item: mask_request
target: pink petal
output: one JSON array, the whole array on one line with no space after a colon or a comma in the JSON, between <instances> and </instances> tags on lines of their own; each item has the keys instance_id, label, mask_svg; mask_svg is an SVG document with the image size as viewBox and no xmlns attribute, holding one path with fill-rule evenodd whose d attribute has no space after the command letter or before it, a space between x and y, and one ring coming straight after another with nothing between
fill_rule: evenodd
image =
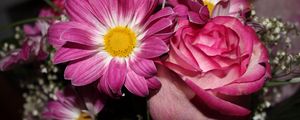
<instances>
[{"instance_id":1,"label":"pink petal","mask_svg":"<svg viewBox=\"0 0 300 120\"><path fill-rule=\"evenodd\" d=\"M148 13L153 13L154 10L158 4L159 1L157 0L135 0L136 2L137 3L132 6L131 7L136 9L134 13L135 13L135 18L133 19L136 19L137 23L143 22L143 21L149 17L146 16L150 14Z\"/></svg>"},{"instance_id":2,"label":"pink petal","mask_svg":"<svg viewBox=\"0 0 300 120\"><path fill-rule=\"evenodd\" d=\"M117 95L113 93L109 86L107 79L106 81L106 76L102 76L104 77L101 77L100 82L99 82L97 87L100 92L105 94L111 97L114 97L121 96L117 94Z\"/></svg>"},{"instance_id":3,"label":"pink petal","mask_svg":"<svg viewBox=\"0 0 300 120\"><path fill-rule=\"evenodd\" d=\"M126 78L125 87L132 93L139 96L143 97L148 95L149 93L149 92L146 80L144 77L137 75L134 71L130 70L131 71L128 71Z\"/></svg>"},{"instance_id":4,"label":"pink petal","mask_svg":"<svg viewBox=\"0 0 300 120\"><path fill-rule=\"evenodd\" d=\"M212 17L221 16L225 16L229 15L229 10L230 8L229 1L221 1L217 3L214 8L212 13Z\"/></svg>"},{"instance_id":5,"label":"pink petal","mask_svg":"<svg viewBox=\"0 0 300 120\"><path fill-rule=\"evenodd\" d=\"M170 38L174 35L174 31L170 31L172 32L160 33L158 33L154 35L154 36L159 38L163 40L165 43L169 43Z\"/></svg>"},{"instance_id":6,"label":"pink petal","mask_svg":"<svg viewBox=\"0 0 300 120\"><path fill-rule=\"evenodd\" d=\"M65 72L65 79L70 79L73 85L77 86L81 86L89 84L100 78L103 74L103 72L106 68L107 69L105 65L105 55L98 54L94 55L94 56L86 58L85 59L72 62L66 67Z\"/></svg>"},{"instance_id":7,"label":"pink petal","mask_svg":"<svg viewBox=\"0 0 300 120\"><path fill-rule=\"evenodd\" d=\"M257 39L256 33L253 30L249 29L237 19L229 16L218 16L220 17L215 17L212 21L217 24L221 25L225 25L225 26L230 28L235 31L235 32L241 41L239 41L239 45L241 53L240 52L241 56L242 56L246 54L252 53L253 47L253 40L256 39Z\"/></svg>"},{"instance_id":8,"label":"pink petal","mask_svg":"<svg viewBox=\"0 0 300 120\"><path fill-rule=\"evenodd\" d=\"M157 77L160 81L162 86L158 92L158 93L151 97L148 101L148 106L151 116L154 120L205 120L210 119L204 115L190 100L195 94L189 88L178 76L166 68L161 66L158 66L158 77Z\"/></svg>"},{"instance_id":9,"label":"pink petal","mask_svg":"<svg viewBox=\"0 0 300 120\"><path fill-rule=\"evenodd\" d=\"M31 46L30 43L33 44L33 41L31 41L28 39L23 43L22 48L20 52L20 57L25 61L29 59L31 52L32 50L33 52L32 48L32 44Z\"/></svg>"},{"instance_id":10,"label":"pink petal","mask_svg":"<svg viewBox=\"0 0 300 120\"><path fill-rule=\"evenodd\" d=\"M261 79L266 73L266 68L263 66L259 64L255 65L254 67L250 66L248 68L246 72L247 73L245 73L238 79L233 82L239 83L246 82L251 82Z\"/></svg>"},{"instance_id":11,"label":"pink petal","mask_svg":"<svg viewBox=\"0 0 300 120\"><path fill-rule=\"evenodd\" d=\"M187 80L186 79L186 83L197 95L198 99L202 101L203 103L207 105L212 109L218 111L222 114L224 115L241 116L245 116L250 114L250 111L247 109L237 105L231 103L227 101L221 99L212 94L211 92L203 90L203 89L196 85L193 81Z\"/></svg>"},{"instance_id":12,"label":"pink petal","mask_svg":"<svg viewBox=\"0 0 300 120\"><path fill-rule=\"evenodd\" d=\"M187 48L181 47L180 51L174 42L175 41L171 41L171 50L169 52L169 56L167 60L166 64L168 67L173 69L174 67L175 72L180 73L193 73L198 74L199 71L201 71L197 64L196 60L193 59L190 54L191 54L190 51L187 50ZM185 59L187 58L191 58L189 60ZM183 51L184 49L185 51L185 52Z\"/></svg>"},{"instance_id":13,"label":"pink petal","mask_svg":"<svg viewBox=\"0 0 300 120\"><path fill-rule=\"evenodd\" d=\"M227 16L240 17L245 18L246 13L250 10L250 2L246 0L232 0L228 1L224 0L222 1L220 1L214 8L212 15L212 17L223 16Z\"/></svg>"},{"instance_id":14,"label":"pink petal","mask_svg":"<svg viewBox=\"0 0 300 120\"><path fill-rule=\"evenodd\" d=\"M21 56L20 55L20 49L17 49L17 50L13 52L7 56L1 59L0 62L0 69L1 71L5 71L9 69L14 65L22 60Z\"/></svg>"},{"instance_id":15,"label":"pink petal","mask_svg":"<svg viewBox=\"0 0 300 120\"><path fill-rule=\"evenodd\" d=\"M188 12L188 16L190 21L193 23L199 24L203 24L207 21L206 20L202 20L199 15L198 13L194 12Z\"/></svg>"},{"instance_id":16,"label":"pink petal","mask_svg":"<svg viewBox=\"0 0 300 120\"><path fill-rule=\"evenodd\" d=\"M191 45L190 43L186 42L185 43L185 44L190 51L192 55L193 55L199 66L202 71L203 69L203 72L206 72L213 69L216 69L220 68L220 65L205 54L201 50L197 49L192 46Z\"/></svg>"},{"instance_id":17,"label":"pink petal","mask_svg":"<svg viewBox=\"0 0 300 120\"><path fill-rule=\"evenodd\" d=\"M52 119L75 119L74 114L77 115L75 114L79 114L80 111L78 109L74 109L74 107L72 112L72 110L69 110L73 108L67 109L69 108L64 107L61 103L53 101L54 102L50 102L47 104L48 112L44 112L43 114L48 115L52 117L54 118ZM76 113L77 112L79 113Z\"/></svg>"},{"instance_id":18,"label":"pink petal","mask_svg":"<svg viewBox=\"0 0 300 120\"><path fill-rule=\"evenodd\" d=\"M106 0L88 0L88 1L90 5L93 9L97 18L99 21L99 22L103 24L103 26L110 26L112 21L112 12L116 12L114 11L118 9L118 3L110 4L110 2L114 2L116 1ZM110 7L114 6L113 7L113 8Z\"/></svg>"},{"instance_id":19,"label":"pink petal","mask_svg":"<svg viewBox=\"0 0 300 120\"><path fill-rule=\"evenodd\" d=\"M187 16L188 10L187 6L183 5L179 5L181 4L177 5L173 8L177 16L182 17L183 17Z\"/></svg>"},{"instance_id":20,"label":"pink petal","mask_svg":"<svg viewBox=\"0 0 300 120\"><path fill-rule=\"evenodd\" d=\"M76 21L85 24L93 26L96 28L98 24L99 25L100 24L96 17L94 15L93 9L90 5L87 0L81 1L83 0L66 0L65 7L69 17L70 17L71 21Z\"/></svg>"},{"instance_id":21,"label":"pink petal","mask_svg":"<svg viewBox=\"0 0 300 120\"><path fill-rule=\"evenodd\" d=\"M118 61L118 59L114 58L110 61L110 62L109 66L105 76L104 80L107 80L109 86L111 90L114 94L118 94L121 95L121 89L125 81L126 76L127 72L127 65L125 61Z\"/></svg>"},{"instance_id":22,"label":"pink petal","mask_svg":"<svg viewBox=\"0 0 300 120\"><path fill-rule=\"evenodd\" d=\"M95 89L94 85L89 85L91 86L78 87L77 90L78 93L81 97L83 101L84 99L84 102L88 111L93 115L97 115L103 108L105 104L105 100L103 96L99 93L97 89Z\"/></svg>"},{"instance_id":23,"label":"pink petal","mask_svg":"<svg viewBox=\"0 0 300 120\"><path fill-rule=\"evenodd\" d=\"M259 42L257 38L253 38L255 43L253 47L254 47L253 50L252 55L251 53L250 63L248 63L247 68L245 72L241 78L237 80L234 81L238 83L241 82L252 82L260 79L270 73L268 71L269 64L268 61L268 53L266 49L263 45L263 44ZM261 65L261 64L265 64L266 66Z\"/></svg>"},{"instance_id":24,"label":"pink petal","mask_svg":"<svg viewBox=\"0 0 300 120\"><path fill-rule=\"evenodd\" d=\"M169 7L166 7L162 9L156 13L150 16L146 23L145 22L145 26L146 26L155 21L156 20L160 19L164 17L170 16L170 15L174 14L174 13L173 9Z\"/></svg>"},{"instance_id":25,"label":"pink petal","mask_svg":"<svg viewBox=\"0 0 300 120\"><path fill-rule=\"evenodd\" d=\"M59 48L64 45L67 41L65 39L61 39L61 37L64 33L67 30L73 28L78 28L78 29L94 31L93 28L90 27L81 23L75 22L60 22L58 23L57 23L53 25L51 25L48 31L48 42L56 48Z\"/></svg>"},{"instance_id":26,"label":"pink petal","mask_svg":"<svg viewBox=\"0 0 300 120\"><path fill-rule=\"evenodd\" d=\"M153 76L155 75L157 71L154 63L152 60L149 60L137 57L132 57L129 62L129 65L132 70L139 75L143 77L144 77L148 78Z\"/></svg>"},{"instance_id":27,"label":"pink petal","mask_svg":"<svg viewBox=\"0 0 300 120\"><path fill-rule=\"evenodd\" d=\"M252 82L235 83L227 85L217 89L215 90L223 94L228 95L240 96L241 95L248 95L253 93L256 92L262 88L264 84L266 79L265 77L261 77L260 79Z\"/></svg>"},{"instance_id":28,"label":"pink petal","mask_svg":"<svg viewBox=\"0 0 300 120\"><path fill-rule=\"evenodd\" d=\"M145 37L149 37L154 34L163 30L166 28L171 27L169 26L173 25L173 23L170 19L166 18L162 18L164 19L161 19L152 25L148 28L147 29L146 34L145 32Z\"/></svg>"},{"instance_id":29,"label":"pink petal","mask_svg":"<svg viewBox=\"0 0 300 120\"><path fill-rule=\"evenodd\" d=\"M40 32L40 28L39 30L36 26L33 27L29 25L28 26L27 24L23 26L24 33L27 35L36 35L40 34L41 30Z\"/></svg>"},{"instance_id":30,"label":"pink petal","mask_svg":"<svg viewBox=\"0 0 300 120\"><path fill-rule=\"evenodd\" d=\"M200 71L192 71L181 66L182 65L172 63L170 62L164 62L163 64L174 72L177 73L177 74L183 76L181 75L192 76L196 76L202 72Z\"/></svg>"},{"instance_id":31,"label":"pink petal","mask_svg":"<svg viewBox=\"0 0 300 120\"><path fill-rule=\"evenodd\" d=\"M140 50L137 55L142 58L153 58L158 57L163 54L169 51L168 47L165 42L160 39L156 37L151 37L146 39L142 42Z\"/></svg>"},{"instance_id":32,"label":"pink petal","mask_svg":"<svg viewBox=\"0 0 300 120\"><path fill-rule=\"evenodd\" d=\"M100 44L101 42L99 41L102 41L101 38L96 39L97 37L93 33L89 32L91 30L86 30L75 28L71 28L67 30L62 34L60 39L62 39L64 41L72 42L81 44L91 46L95 46Z\"/></svg>"},{"instance_id":33,"label":"pink petal","mask_svg":"<svg viewBox=\"0 0 300 120\"><path fill-rule=\"evenodd\" d=\"M58 64L61 63L75 60L89 56L96 54L99 51L95 50L83 49L71 48L67 48L63 47L56 51L56 52L53 59L54 64Z\"/></svg>"},{"instance_id":34,"label":"pink petal","mask_svg":"<svg viewBox=\"0 0 300 120\"><path fill-rule=\"evenodd\" d=\"M186 79L192 80L193 82L203 89L213 89L218 88L231 83L235 80L240 77L240 69L239 65L235 64L226 68L214 70L209 71L204 74L189 78L190 77L186 77Z\"/></svg>"},{"instance_id":35,"label":"pink petal","mask_svg":"<svg viewBox=\"0 0 300 120\"><path fill-rule=\"evenodd\" d=\"M156 90L160 88L161 88L161 82L155 77L153 77L146 80L147 82L147 86L148 84L149 89Z\"/></svg>"}]
</instances>

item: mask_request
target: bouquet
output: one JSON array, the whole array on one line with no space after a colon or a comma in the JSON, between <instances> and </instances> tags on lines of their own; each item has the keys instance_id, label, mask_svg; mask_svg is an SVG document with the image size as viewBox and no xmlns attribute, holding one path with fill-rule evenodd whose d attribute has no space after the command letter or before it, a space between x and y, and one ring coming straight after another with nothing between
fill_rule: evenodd
<instances>
[{"instance_id":1,"label":"bouquet","mask_svg":"<svg viewBox=\"0 0 300 120\"><path fill-rule=\"evenodd\" d=\"M245 0L44 0L47 5L42 7L37 18L17 23L10 26L16 28L14 39L2 41L0 66L0 70L8 77L16 80L22 89L24 100L22 115L23 119L28 120L36 119L63 120L133 119L142 120L205 120L209 119L236 120L252 119L256 120L273 119L298 119L296 106L300 97L294 94L298 87L300 73L299 69L300 53L292 51L294 41L299 37L296 25L277 18L267 18L257 17L251 1Z\"/></svg>"}]
</instances>

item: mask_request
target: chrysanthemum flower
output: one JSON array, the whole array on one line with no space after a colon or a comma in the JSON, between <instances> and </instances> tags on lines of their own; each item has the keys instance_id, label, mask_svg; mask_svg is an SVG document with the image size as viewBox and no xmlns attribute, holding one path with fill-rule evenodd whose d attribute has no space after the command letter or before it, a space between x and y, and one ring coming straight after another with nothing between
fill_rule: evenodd
<instances>
[{"instance_id":1,"label":"chrysanthemum flower","mask_svg":"<svg viewBox=\"0 0 300 120\"><path fill-rule=\"evenodd\" d=\"M209 10L210 13L212 17L221 16L230 16L240 18L244 18L246 13L250 11L250 2L247 0L203 0L204 5L206 5Z\"/></svg>"},{"instance_id":2,"label":"chrysanthemum flower","mask_svg":"<svg viewBox=\"0 0 300 120\"><path fill-rule=\"evenodd\" d=\"M174 11L175 11L179 18L189 19L190 22L197 24L202 24L202 25L208 22L209 18L213 18L219 16L230 16L238 18L242 21L245 21L246 13L250 11L250 2L247 0L169 0L169 4L174 7Z\"/></svg>"},{"instance_id":3,"label":"chrysanthemum flower","mask_svg":"<svg viewBox=\"0 0 300 120\"><path fill-rule=\"evenodd\" d=\"M104 98L99 94L95 94L95 92L98 92L97 89L92 89L95 87L84 87L76 88L67 87L62 91L57 91L56 96L57 100L48 102L43 112L43 116L45 119L66 120L95 120L95 116L103 109L104 105Z\"/></svg>"},{"instance_id":4,"label":"chrysanthemum flower","mask_svg":"<svg viewBox=\"0 0 300 120\"><path fill-rule=\"evenodd\" d=\"M167 39L172 34L173 22L172 14L175 12L170 8L165 8L154 13L154 10L158 4L158 0L67 0L65 6L70 21L58 23L50 27L49 34L49 41L57 50L53 59L55 64L69 62L68 66L65 70L65 78L71 80L73 85L77 86L81 86L89 84L99 79L98 88L103 92L111 96L121 95L121 89L123 85L131 92L136 95L143 96L148 95L150 88L159 86L158 82L154 76L157 70L152 59L160 56L168 51L168 46L166 45Z\"/></svg>"}]
</instances>

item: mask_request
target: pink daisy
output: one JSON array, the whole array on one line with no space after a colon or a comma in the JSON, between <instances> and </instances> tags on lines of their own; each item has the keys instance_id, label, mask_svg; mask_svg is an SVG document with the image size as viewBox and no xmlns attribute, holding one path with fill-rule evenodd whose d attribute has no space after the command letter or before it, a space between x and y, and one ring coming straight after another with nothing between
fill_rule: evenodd
<instances>
[{"instance_id":1,"label":"pink daisy","mask_svg":"<svg viewBox=\"0 0 300 120\"><path fill-rule=\"evenodd\" d=\"M100 79L98 86L99 90L111 96L118 96L122 94L121 89L124 84L127 89L134 94L140 96L145 96L149 94L149 89L156 88L160 85L154 76L157 71L153 59L160 56L168 51L168 47L166 44L168 38L172 35L174 26L173 21L173 10L168 7L160 10L154 13L154 10L157 6L159 0L66 0L65 8L68 14L69 22L60 22L50 27L49 32L49 41L57 50L53 59L55 64L69 62L64 74L66 79L71 80L72 84L76 86L81 86L89 84Z\"/></svg>"},{"instance_id":2,"label":"pink daisy","mask_svg":"<svg viewBox=\"0 0 300 120\"><path fill-rule=\"evenodd\" d=\"M64 120L95 120L98 113L103 109L105 100L104 99L100 94L95 94L95 92L99 92L95 89L92 89L95 87L88 86L90 87L85 87L75 88L67 87L62 91L60 91L56 92L56 96L57 100L51 101L48 102L43 112L43 116L45 119Z\"/></svg>"}]
</instances>

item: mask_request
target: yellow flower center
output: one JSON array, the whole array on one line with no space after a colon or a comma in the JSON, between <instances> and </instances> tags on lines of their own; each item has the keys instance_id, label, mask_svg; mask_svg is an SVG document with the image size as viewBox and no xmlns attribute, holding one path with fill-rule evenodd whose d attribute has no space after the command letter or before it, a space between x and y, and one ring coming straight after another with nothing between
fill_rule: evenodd
<instances>
[{"instance_id":1,"label":"yellow flower center","mask_svg":"<svg viewBox=\"0 0 300 120\"><path fill-rule=\"evenodd\" d=\"M78 118L76 119L79 120L92 120L92 118L89 114L85 112L81 112Z\"/></svg>"},{"instance_id":2,"label":"yellow flower center","mask_svg":"<svg viewBox=\"0 0 300 120\"><path fill-rule=\"evenodd\" d=\"M130 29L126 27L123 27L119 26L109 30L108 32L104 37L104 48L111 56L116 57L128 57L133 51L136 46L136 40L137 38L135 32Z\"/></svg>"},{"instance_id":3,"label":"yellow flower center","mask_svg":"<svg viewBox=\"0 0 300 120\"><path fill-rule=\"evenodd\" d=\"M208 0L203 0L204 5L206 5L207 6L210 13L211 16L215 5L213 2L214 1Z\"/></svg>"}]
</instances>

